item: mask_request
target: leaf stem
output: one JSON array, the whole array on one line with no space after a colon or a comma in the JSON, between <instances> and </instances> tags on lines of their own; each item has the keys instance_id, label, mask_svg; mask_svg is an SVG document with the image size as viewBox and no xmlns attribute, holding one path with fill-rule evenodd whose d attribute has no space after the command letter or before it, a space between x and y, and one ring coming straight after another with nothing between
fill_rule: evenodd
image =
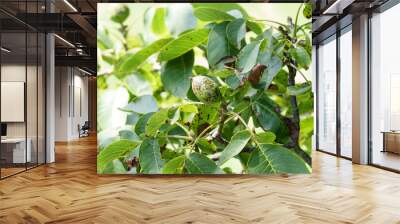
<instances>
[{"instance_id":1,"label":"leaf stem","mask_svg":"<svg viewBox=\"0 0 400 224\"><path fill-rule=\"evenodd\" d=\"M168 136L159 136L157 137L163 138L167 138L180 139L189 140L193 140L193 138L189 136L172 135L166 135Z\"/></svg>"},{"instance_id":2,"label":"leaf stem","mask_svg":"<svg viewBox=\"0 0 400 224\"><path fill-rule=\"evenodd\" d=\"M309 81L305 75L306 74L302 73L300 69L292 63L289 63L290 66L294 68L294 69L302 75L303 79L307 82L309 82Z\"/></svg>"},{"instance_id":3,"label":"leaf stem","mask_svg":"<svg viewBox=\"0 0 400 224\"><path fill-rule=\"evenodd\" d=\"M176 124L184 130L187 135L187 136L191 137L190 131L183 125L181 123L177 121Z\"/></svg>"},{"instance_id":4,"label":"leaf stem","mask_svg":"<svg viewBox=\"0 0 400 224\"><path fill-rule=\"evenodd\" d=\"M298 19L301 8L303 7L303 3L302 2L297 11L297 12L295 20L295 24L293 34L293 38L295 38L297 33Z\"/></svg>"},{"instance_id":5,"label":"leaf stem","mask_svg":"<svg viewBox=\"0 0 400 224\"><path fill-rule=\"evenodd\" d=\"M255 20L251 20L254 21L258 21L272 23L282 26L287 28L287 25L284 24L276 21L265 19L257 19Z\"/></svg>"}]
</instances>

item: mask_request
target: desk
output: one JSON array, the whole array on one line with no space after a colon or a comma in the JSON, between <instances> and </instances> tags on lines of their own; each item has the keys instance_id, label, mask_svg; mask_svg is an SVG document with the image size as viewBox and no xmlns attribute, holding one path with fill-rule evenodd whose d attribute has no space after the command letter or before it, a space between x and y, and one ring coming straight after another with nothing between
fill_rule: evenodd
<instances>
[{"instance_id":1,"label":"desk","mask_svg":"<svg viewBox=\"0 0 400 224\"><path fill-rule=\"evenodd\" d=\"M2 160L3 159L5 159L7 163L12 163L17 164L22 163L31 162L31 145L32 143L30 138L26 139L28 143L25 152L25 138L4 138L6 139L1 139Z\"/></svg>"},{"instance_id":2,"label":"desk","mask_svg":"<svg viewBox=\"0 0 400 224\"><path fill-rule=\"evenodd\" d=\"M393 132L395 131L385 131L387 132L382 132L383 134L383 151L381 152L390 152L398 154L400 154L400 133L399 131Z\"/></svg>"}]
</instances>

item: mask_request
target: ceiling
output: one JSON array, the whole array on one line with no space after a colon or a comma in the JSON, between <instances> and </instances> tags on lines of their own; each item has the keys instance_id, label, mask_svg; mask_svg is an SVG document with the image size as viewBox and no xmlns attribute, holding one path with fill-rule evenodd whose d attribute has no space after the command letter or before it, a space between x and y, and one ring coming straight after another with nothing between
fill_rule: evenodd
<instances>
[{"instance_id":1,"label":"ceiling","mask_svg":"<svg viewBox=\"0 0 400 224\"><path fill-rule=\"evenodd\" d=\"M387 0L312 0L314 5L313 16L313 24L312 28L313 40L313 45L325 39L333 34L337 31L347 26L352 23L352 19L364 13L372 12L377 8L389 1Z\"/></svg>"},{"instance_id":2,"label":"ceiling","mask_svg":"<svg viewBox=\"0 0 400 224\"><path fill-rule=\"evenodd\" d=\"M96 49L97 3L100 1L94 0L0 0L0 21L2 33L2 44L13 50L8 55L10 59L20 57L24 55L33 55L37 48L33 44L29 44L32 35L28 32L40 33L47 32L55 33L55 43L56 65L64 65L80 67L95 75L96 71ZM19 34L27 31L28 46L25 42L25 35Z\"/></svg>"}]
</instances>

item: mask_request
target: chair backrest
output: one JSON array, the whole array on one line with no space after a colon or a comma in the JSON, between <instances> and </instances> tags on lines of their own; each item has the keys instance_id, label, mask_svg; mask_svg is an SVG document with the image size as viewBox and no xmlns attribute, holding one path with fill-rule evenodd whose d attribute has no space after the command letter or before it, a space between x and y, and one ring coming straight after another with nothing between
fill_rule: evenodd
<instances>
[{"instance_id":1,"label":"chair backrest","mask_svg":"<svg viewBox=\"0 0 400 224\"><path fill-rule=\"evenodd\" d=\"M81 127L84 128L89 129L90 128L90 124L89 121L85 121L84 125Z\"/></svg>"}]
</instances>

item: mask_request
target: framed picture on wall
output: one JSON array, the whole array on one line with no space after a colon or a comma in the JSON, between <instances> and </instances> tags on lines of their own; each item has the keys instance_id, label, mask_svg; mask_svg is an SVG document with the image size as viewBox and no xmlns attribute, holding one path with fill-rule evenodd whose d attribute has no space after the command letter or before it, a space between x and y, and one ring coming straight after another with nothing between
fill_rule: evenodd
<instances>
[{"instance_id":1,"label":"framed picture on wall","mask_svg":"<svg viewBox=\"0 0 400 224\"><path fill-rule=\"evenodd\" d=\"M313 97L309 69L311 61L311 4L244 3L171 3L167 4L139 3L109 3L98 5L98 59L98 147L97 166L99 174L256 174L311 173L311 139L313 132Z\"/></svg>"}]
</instances>

